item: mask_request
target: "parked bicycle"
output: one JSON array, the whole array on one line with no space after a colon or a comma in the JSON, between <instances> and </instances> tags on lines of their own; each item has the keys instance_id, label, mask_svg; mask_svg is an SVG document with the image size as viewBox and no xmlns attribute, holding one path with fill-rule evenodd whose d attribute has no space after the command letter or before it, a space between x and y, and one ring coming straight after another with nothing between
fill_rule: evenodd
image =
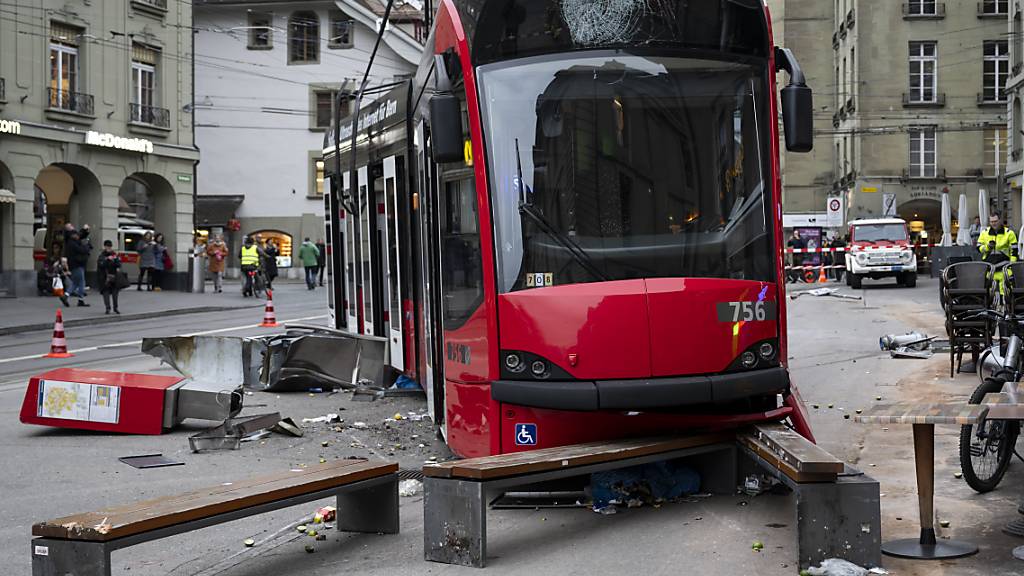
<instances>
[{"instance_id":1,"label":"parked bicycle","mask_svg":"<svg viewBox=\"0 0 1024 576\"><path fill-rule=\"evenodd\" d=\"M1013 456L1024 461L1015 446L1020 433L1020 423L1016 421L983 418L974 424L961 426L959 453L961 466L965 481L978 493L988 492L996 488L1006 473ZM1002 392L1006 382L1019 382L1024 374L1024 314L1016 313L1014 294L1008 293L1001 300L1001 311L992 309L962 313L959 317L965 319L977 319L984 318L997 322L999 329L999 345L988 350L979 357L977 369L982 381L970 397L969 404L981 404L987 394ZM1005 275L1021 271L1019 266L1002 265L998 269ZM1012 281L1007 289L1013 291Z\"/></svg>"},{"instance_id":2,"label":"parked bicycle","mask_svg":"<svg viewBox=\"0 0 1024 576\"><path fill-rule=\"evenodd\" d=\"M259 267L254 267L254 268L243 270L243 274L247 275L251 278L252 296L258 298L262 298L265 293L267 284L263 269ZM248 296L245 290L247 283L243 277L242 288L243 296Z\"/></svg>"}]
</instances>

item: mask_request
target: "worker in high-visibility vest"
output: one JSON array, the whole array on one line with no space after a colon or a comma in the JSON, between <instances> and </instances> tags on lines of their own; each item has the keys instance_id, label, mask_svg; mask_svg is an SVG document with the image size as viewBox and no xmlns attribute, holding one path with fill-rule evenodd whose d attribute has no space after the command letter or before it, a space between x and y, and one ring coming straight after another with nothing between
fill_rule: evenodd
<instances>
[{"instance_id":1,"label":"worker in high-visibility vest","mask_svg":"<svg viewBox=\"0 0 1024 576\"><path fill-rule=\"evenodd\" d=\"M241 269L244 283L243 292L243 297L248 297L253 295L253 276L249 273L258 270L260 262L259 248L255 245L251 236L245 236L244 244L239 253Z\"/></svg>"},{"instance_id":2,"label":"worker in high-visibility vest","mask_svg":"<svg viewBox=\"0 0 1024 576\"><path fill-rule=\"evenodd\" d=\"M990 217L990 226L983 230L978 240L980 252L984 261L993 265L998 265L1008 262L1016 262L1018 258L1017 251L1018 240L1014 231L1004 226L1000 212L994 212ZM999 271L993 274L993 279L999 286L1000 294L1003 294L1003 272Z\"/></svg>"}]
</instances>

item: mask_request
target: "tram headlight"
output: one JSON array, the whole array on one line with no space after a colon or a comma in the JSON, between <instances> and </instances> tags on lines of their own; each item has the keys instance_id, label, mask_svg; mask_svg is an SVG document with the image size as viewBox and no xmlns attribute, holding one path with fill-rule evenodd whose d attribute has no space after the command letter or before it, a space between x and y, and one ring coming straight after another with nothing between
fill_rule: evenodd
<instances>
[{"instance_id":1,"label":"tram headlight","mask_svg":"<svg viewBox=\"0 0 1024 576\"><path fill-rule=\"evenodd\" d=\"M505 358L505 365L508 370L514 373L521 373L525 368L525 364L519 354L513 353L508 353Z\"/></svg>"},{"instance_id":2,"label":"tram headlight","mask_svg":"<svg viewBox=\"0 0 1024 576\"><path fill-rule=\"evenodd\" d=\"M540 360L535 360L531 365L531 371L534 376L538 378L541 378L547 375L548 369L546 363Z\"/></svg>"},{"instance_id":3,"label":"tram headlight","mask_svg":"<svg viewBox=\"0 0 1024 576\"><path fill-rule=\"evenodd\" d=\"M757 357L754 353L750 351L745 351L741 356L741 362L744 368L753 368L757 363Z\"/></svg>"},{"instance_id":4,"label":"tram headlight","mask_svg":"<svg viewBox=\"0 0 1024 576\"><path fill-rule=\"evenodd\" d=\"M760 345L758 349L758 353L762 359L766 360L771 360L775 355L775 349L773 345L769 342L765 342Z\"/></svg>"}]
</instances>

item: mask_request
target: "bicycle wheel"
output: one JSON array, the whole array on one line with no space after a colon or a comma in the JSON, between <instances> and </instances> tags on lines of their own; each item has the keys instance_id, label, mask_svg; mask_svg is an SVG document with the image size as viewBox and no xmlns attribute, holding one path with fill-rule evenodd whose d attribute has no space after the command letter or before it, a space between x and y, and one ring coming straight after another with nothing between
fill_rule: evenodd
<instances>
[{"instance_id":1,"label":"bicycle wheel","mask_svg":"<svg viewBox=\"0 0 1024 576\"><path fill-rule=\"evenodd\" d=\"M995 489L1007 471L1019 433L1019 423L1002 420L986 420L982 426L975 424L962 426L959 447L960 463L964 478L970 487L979 493L985 493ZM973 393L970 399L970 404L980 404L986 394L1000 392L1004 383L1003 379L993 378L986 378Z\"/></svg>"}]
</instances>

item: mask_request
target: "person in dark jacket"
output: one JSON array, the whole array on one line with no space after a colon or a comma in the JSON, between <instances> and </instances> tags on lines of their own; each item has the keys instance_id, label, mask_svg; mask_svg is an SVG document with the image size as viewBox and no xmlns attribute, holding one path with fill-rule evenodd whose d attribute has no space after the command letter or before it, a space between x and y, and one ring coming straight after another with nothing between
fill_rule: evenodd
<instances>
[{"instance_id":1,"label":"person in dark jacket","mask_svg":"<svg viewBox=\"0 0 1024 576\"><path fill-rule=\"evenodd\" d=\"M153 246L154 260L154 265L151 271L152 278L151 283L154 291L162 291L162 282L166 269L166 260L167 248L165 244L164 235L158 232L154 238Z\"/></svg>"},{"instance_id":2,"label":"person in dark jacket","mask_svg":"<svg viewBox=\"0 0 1024 576\"><path fill-rule=\"evenodd\" d=\"M90 305L85 302L85 270L92 248L91 244L87 239L83 239L81 233L76 230L70 235L70 239L67 246L68 262L71 274L72 285L70 295L78 297L78 307L87 307Z\"/></svg>"},{"instance_id":3,"label":"person in dark jacket","mask_svg":"<svg viewBox=\"0 0 1024 576\"><path fill-rule=\"evenodd\" d=\"M323 239L318 239L315 245L319 252L317 260L318 264L318 283L321 287L324 285L323 280L324 272L326 265L326 246Z\"/></svg>"},{"instance_id":4,"label":"person in dark jacket","mask_svg":"<svg viewBox=\"0 0 1024 576\"><path fill-rule=\"evenodd\" d=\"M152 233L147 231L137 246L137 250L139 255L139 271L137 283L137 290L141 292L143 280L147 280L147 290L153 291L153 271L155 264L155 255L154 257L155 246Z\"/></svg>"},{"instance_id":5,"label":"person in dark jacket","mask_svg":"<svg viewBox=\"0 0 1024 576\"><path fill-rule=\"evenodd\" d=\"M106 310L105 314L110 314L112 303L114 314L120 314L118 306L118 296L120 289L118 282L118 277L121 267L121 262L117 253L113 248L112 240L105 240L103 244L104 248L100 254L97 264L97 268L100 278L100 289Z\"/></svg>"},{"instance_id":6,"label":"person in dark jacket","mask_svg":"<svg viewBox=\"0 0 1024 576\"><path fill-rule=\"evenodd\" d=\"M263 262L263 268L267 283L267 290L273 290L272 284L278 275L278 268L276 259L280 253L275 241L272 239L268 239L265 244L262 256Z\"/></svg>"}]
</instances>

